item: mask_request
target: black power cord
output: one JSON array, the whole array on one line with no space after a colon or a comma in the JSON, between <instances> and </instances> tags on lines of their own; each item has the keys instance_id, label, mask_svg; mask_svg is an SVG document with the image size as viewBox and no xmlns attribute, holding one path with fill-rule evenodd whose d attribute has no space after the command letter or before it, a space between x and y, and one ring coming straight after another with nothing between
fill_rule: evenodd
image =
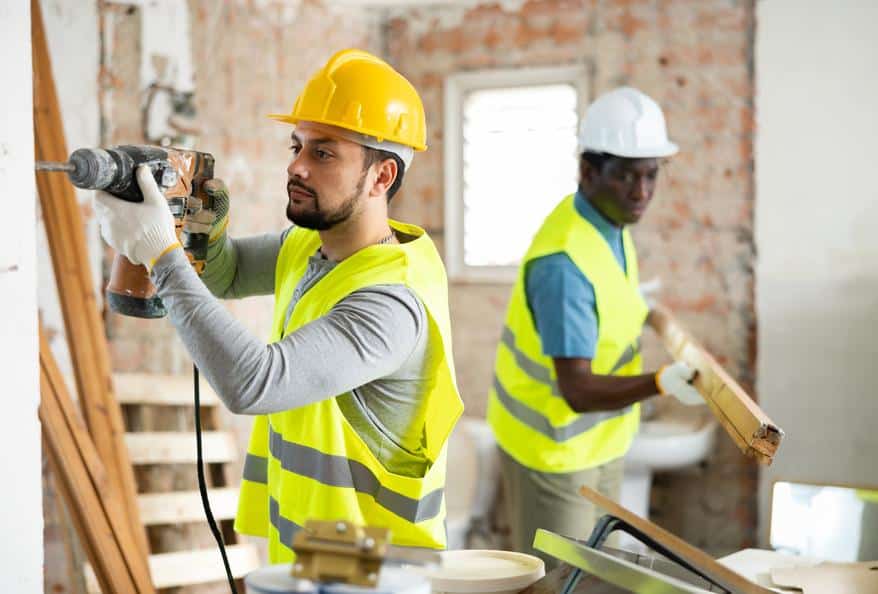
<instances>
[{"instance_id":1,"label":"black power cord","mask_svg":"<svg viewBox=\"0 0 878 594\"><path fill-rule=\"evenodd\" d=\"M207 520L211 531L216 541L221 554L230 589L233 594L238 594L234 578L231 571L223 538L211 510L206 486L202 448L202 429L200 413L200 403L199 372L197 366L193 364L194 391L195 423L197 454L197 473L200 495Z\"/></svg>"}]
</instances>

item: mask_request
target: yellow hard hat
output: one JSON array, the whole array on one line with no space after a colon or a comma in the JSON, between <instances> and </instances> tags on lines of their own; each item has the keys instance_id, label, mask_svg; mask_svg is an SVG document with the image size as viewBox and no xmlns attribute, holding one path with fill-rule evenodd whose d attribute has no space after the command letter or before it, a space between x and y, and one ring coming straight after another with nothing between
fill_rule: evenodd
<instances>
[{"instance_id":1,"label":"yellow hard hat","mask_svg":"<svg viewBox=\"0 0 878 594\"><path fill-rule=\"evenodd\" d=\"M380 142L389 141L408 146L417 151L426 150L426 125L423 104L417 92L410 82L384 61L364 50L348 49L336 53L309 81L297 99L290 114L272 114L267 117L294 124L300 121L308 121L335 126L374 137Z\"/></svg>"}]
</instances>

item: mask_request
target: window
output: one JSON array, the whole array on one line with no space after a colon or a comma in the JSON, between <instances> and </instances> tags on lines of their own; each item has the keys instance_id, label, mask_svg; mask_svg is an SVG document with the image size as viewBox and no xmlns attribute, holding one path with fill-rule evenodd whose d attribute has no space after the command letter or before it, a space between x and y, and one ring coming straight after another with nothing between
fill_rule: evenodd
<instances>
[{"instance_id":1,"label":"window","mask_svg":"<svg viewBox=\"0 0 878 594\"><path fill-rule=\"evenodd\" d=\"M518 266L540 224L555 205L566 195L576 190L577 178L576 132L583 96L584 71L577 68L527 69L466 73L448 77L445 90L445 213L446 265L451 279L509 282L514 280Z\"/></svg>"}]
</instances>

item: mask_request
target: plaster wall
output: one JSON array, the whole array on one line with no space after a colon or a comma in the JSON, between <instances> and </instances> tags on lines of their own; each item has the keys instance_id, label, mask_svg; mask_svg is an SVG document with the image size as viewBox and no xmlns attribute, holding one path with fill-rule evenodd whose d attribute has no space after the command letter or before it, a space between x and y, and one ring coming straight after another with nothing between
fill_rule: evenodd
<instances>
[{"instance_id":1,"label":"plaster wall","mask_svg":"<svg viewBox=\"0 0 878 594\"><path fill-rule=\"evenodd\" d=\"M0 4L0 21L3 33L0 37L0 54L20 57L14 60L4 60L0 66L0 76L7 86L7 92L0 94L0 187L4 188L4 214L0 220L0 318L3 330L0 334L0 391L4 396L4 411L0 418L0 470L10 488L5 490L0 518L6 536L0 545L0 566L5 590L33 594L43 592L43 568L41 484L41 429L37 414L39 402L38 364L35 182L33 173L34 149L32 108L32 76L29 3L24 2Z\"/></svg>"},{"instance_id":2,"label":"plaster wall","mask_svg":"<svg viewBox=\"0 0 878 594\"><path fill-rule=\"evenodd\" d=\"M878 19L878 4L843 0L831 4L811 3L805 11L796 0L762 0L757 6L756 54L758 133L756 145L756 238L760 253L756 269L760 330L758 346L758 387L762 405L787 432L778 457L761 475L760 536L767 540L771 484L776 480L857 485L878 488L878 446L875 365L875 329L878 318L878 235L874 229L878 214L878 187L874 182L874 140L878 135L878 117L873 104L878 91L878 46L873 25Z\"/></svg>"}]
</instances>

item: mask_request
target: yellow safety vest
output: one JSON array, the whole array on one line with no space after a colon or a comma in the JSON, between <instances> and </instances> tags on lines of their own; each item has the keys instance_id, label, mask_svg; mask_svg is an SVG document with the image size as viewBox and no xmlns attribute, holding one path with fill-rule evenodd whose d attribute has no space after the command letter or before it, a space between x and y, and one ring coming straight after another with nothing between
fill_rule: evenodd
<instances>
[{"instance_id":1,"label":"yellow safety vest","mask_svg":"<svg viewBox=\"0 0 878 594\"><path fill-rule=\"evenodd\" d=\"M443 264L429 236L419 227L391 221L391 227L417 239L398 245L372 245L348 257L310 288L296 305L288 323L284 326L285 311L310 258L321 244L317 232L295 228L281 247L276 270L275 312L271 342L275 342L309 322L327 314L334 305L353 292L376 284L405 284L422 300L429 322L429 360L424 372L434 379L427 394L423 424L424 447L431 466L423 478L401 476L388 471L373 454L342 413L335 397L296 409L255 417L244 469L235 527L238 532L269 538L269 559L273 563L290 561L295 557L290 548L293 536L308 519L352 521L356 524L391 528L393 544L444 549L446 542L444 523L445 509L446 440L464 408L456 386L452 356L446 278Z\"/></svg>"},{"instance_id":2,"label":"yellow safety vest","mask_svg":"<svg viewBox=\"0 0 878 594\"><path fill-rule=\"evenodd\" d=\"M628 376L640 373L642 369L639 340L648 309L639 292L636 253L628 230L623 230L623 244L627 267L627 276L614 256L609 245L596 228L576 212L572 195L564 199L547 218L534 238L521 266L513 291L495 361L495 374L488 405L488 421L501 448L524 466L542 472L573 472L600 465L625 455L639 427L639 404L621 410L580 414L574 412L560 393L553 361L543 353L542 343L526 299L524 272L529 261L554 253L566 253L594 287L599 325L596 352L590 366L595 374Z\"/></svg>"}]
</instances>

